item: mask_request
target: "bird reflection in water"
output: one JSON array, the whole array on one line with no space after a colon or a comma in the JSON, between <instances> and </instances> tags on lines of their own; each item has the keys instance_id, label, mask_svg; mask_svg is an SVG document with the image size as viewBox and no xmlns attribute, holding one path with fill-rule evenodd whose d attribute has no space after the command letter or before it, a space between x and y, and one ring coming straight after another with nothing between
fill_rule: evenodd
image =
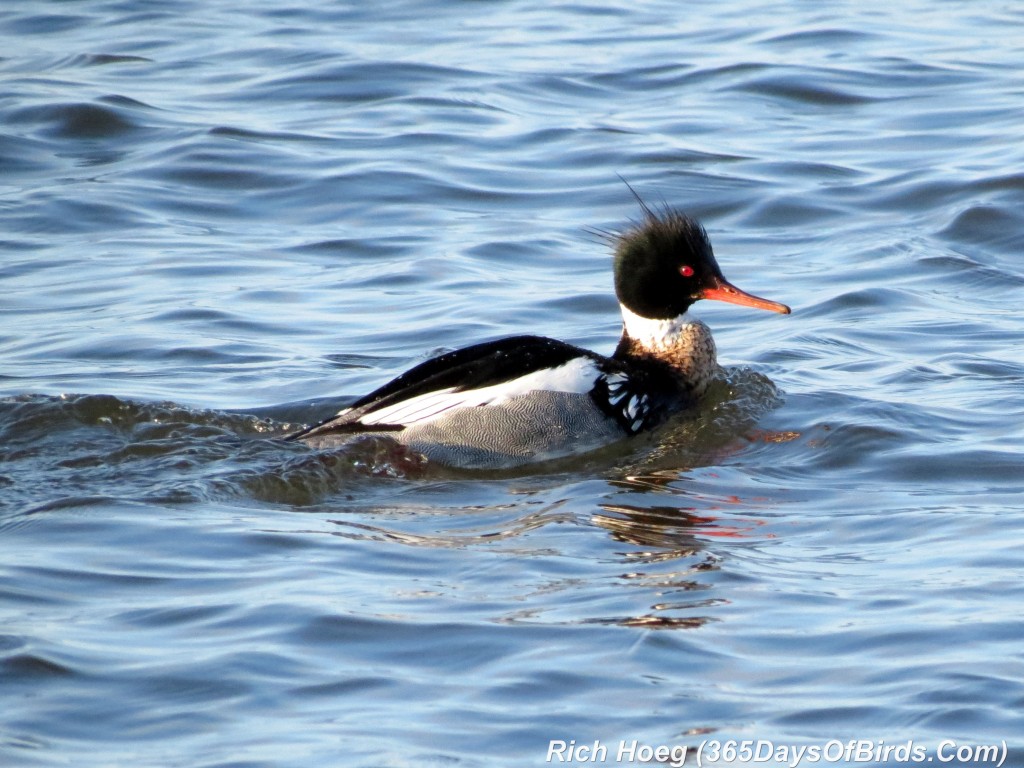
<instances>
[{"instance_id":1,"label":"bird reflection in water","mask_svg":"<svg viewBox=\"0 0 1024 768\"><path fill-rule=\"evenodd\" d=\"M710 574L720 569L721 557L706 550L706 537L739 539L748 538L763 522L759 520L744 521L739 525L735 519L727 522L720 517L700 514L693 508L683 508L664 505L647 507L619 504L602 504L601 511L592 515L593 522L611 533L613 539L642 549L621 553L626 562L638 566L635 570L622 574L621 578L630 584L645 589L654 589L661 600L651 605L649 612L636 616L615 618L614 623L626 626L639 626L653 628L695 628L717 619L710 615L698 615L726 602L720 598L705 596L713 585L699 579L701 574ZM676 561L681 561L677 567L668 572L652 569Z\"/></svg>"}]
</instances>

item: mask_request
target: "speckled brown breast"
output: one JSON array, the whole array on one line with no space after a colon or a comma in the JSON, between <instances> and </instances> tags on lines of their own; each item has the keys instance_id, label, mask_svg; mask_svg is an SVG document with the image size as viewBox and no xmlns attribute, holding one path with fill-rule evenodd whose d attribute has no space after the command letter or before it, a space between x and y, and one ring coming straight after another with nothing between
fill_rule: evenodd
<instances>
[{"instance_id":1,"label":"speckled brown breast","mask_svg":"<svg viewBox=\"0 0 1024 768\"><path fill-rule=\"evenodd\" d=\"M717 369L716 347L710 330L707 325L697 319L686 324L671 344L643 346L624 332L614 354L614 358L632 360L642 364L647 362L665 366L670 370L684 391L698 398L705 392Z\"/></svg>"}]
</instances>

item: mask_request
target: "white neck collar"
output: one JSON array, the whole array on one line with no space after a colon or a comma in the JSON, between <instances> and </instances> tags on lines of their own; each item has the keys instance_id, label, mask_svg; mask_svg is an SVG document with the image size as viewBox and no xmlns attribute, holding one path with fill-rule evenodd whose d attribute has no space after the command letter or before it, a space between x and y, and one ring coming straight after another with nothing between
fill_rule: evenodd
<instances>
[{"instance_id":1,"label":"white neck collar","mask_svg":"<svg viewBox=\"0 0 1024 768\"><path fill-rule=\"evenodd\" d=\"M688 313L684 313L674 318L668 319L652 319L639 316L621 304L625 334L644 347L651 349L667 348L672 347L679 338L685 328L695 321Z\"/></svg>"}]
</instances>

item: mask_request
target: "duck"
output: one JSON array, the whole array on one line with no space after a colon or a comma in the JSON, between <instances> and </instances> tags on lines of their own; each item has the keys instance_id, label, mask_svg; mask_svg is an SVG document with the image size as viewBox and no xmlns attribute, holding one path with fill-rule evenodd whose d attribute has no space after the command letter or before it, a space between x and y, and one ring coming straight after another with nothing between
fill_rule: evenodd
<instances>
[{"instance_id":1,"label":"duck","mask_svg":"<svg viewBox=\"0 0 1024 768\"><path fill-rule=\"evenodd\" d=\"M643 216L618 233L605 233L614 244L614 288L622 313L622 333L612 355L606 356L569 343L537 335L519 335L479 343L428 359L320 422L284 437L316 449L335 449L365 435L392 440L430 462L468 469L507 468L588 452L657 428L678 412L696 409L718 370L716 347L709 327L689 311L698 300L712 300L789 315L791 307L743 291L727 281L718 265L706 230L695 218L667 205L656 210L641 202Z\"/></svg>"}]
</instances>

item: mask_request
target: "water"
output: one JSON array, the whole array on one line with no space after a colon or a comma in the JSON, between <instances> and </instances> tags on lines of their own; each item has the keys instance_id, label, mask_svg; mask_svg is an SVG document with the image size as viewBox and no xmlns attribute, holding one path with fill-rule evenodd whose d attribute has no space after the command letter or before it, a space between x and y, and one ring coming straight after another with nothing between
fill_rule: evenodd
<instances>
[{"instance_id":1,"label":"water","mask_svg":"<svg viewBox=\"0 0 1024 768\"><path fill-rule=\"evenodd\" d=\"M867 740L867 754L829 752L829 763L900 763L881 748L912 742L937 764L993 764L972 747L1007 743L1006 766L1022 766L1024 382L1019 313L1024 297L1024 150L1019 140L1024 94L1024 15L1013 3L631 4L438 3L316 4L80 0L54 4L10 3L0 13L0 315L0 764L16 766L542 766L553 740L606 745L613 766L620 742L669 748L745 739L791 749ZM681 206L705 222L726 275L742 288L793 305L792 317L700 304L727 368L698 417L612 450L538 469L487 475L392 460L380 444L328 456L267 439L323 415L433 353L501 335L533 331L608 352L619 333L606 246L588 231L620 228L639 212L618 173L652 201Z\"/></svg>"}]
</instances>

